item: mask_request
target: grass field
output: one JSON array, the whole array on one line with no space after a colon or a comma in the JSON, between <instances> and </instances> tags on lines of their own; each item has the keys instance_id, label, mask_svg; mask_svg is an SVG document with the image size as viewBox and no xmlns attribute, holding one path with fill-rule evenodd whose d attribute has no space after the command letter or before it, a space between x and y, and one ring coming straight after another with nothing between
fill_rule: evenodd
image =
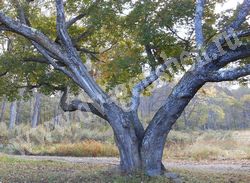
<instances>
[{"instance_id":1,"label":"grass field","mask_svg":"<svg viewBox=\"0 0 250 183\"><path fill-rule=\"evenodd\" d=\"M9 130L3 123L0 126L0 152L11 154L33 154L42 155L65 156L90 157L118 157L119 153L115 144L112 131L110 128L104 128L84 129L78 124L73 124L60 129L60 127L53 130L50 130L41 125L33 130L28 126L19 126L13 130ZM233 160L250 159L250 130L234 131L214 131L171 131L168 137L164 152L164 159L177 159L201 161L202 160Z\"/></svg>"},{"instance_id":2,"label":"grass field","mask_svg":"<svg viewBox=\"0 0 250 183\"><path fill-rule=\"evenodd\" d=\"M137 175L129 176L120 174L117 170L117 166L108 164L84 163L76 163L62 162L50 160L25 160L17 158L10 157L5 155L0 155L0 181L4 183L7 182L19 182L30 182L34 183L39 182L47 183L66 182L76 182L99 183L164 183L172 182L165 177L150 178L140 173L135 174ZM180 177L183 182L198 183L206 182L221 183L226 182L237 183L241 182L246 183L250 182L250 177L249 172L212 172L204 170L190 169L180 168L176 167L169 170L180 175Z\"/></svg>"},{"instance_id":3,"label":"grass field","mask_svg":"<svg viewBox=\"0 0 250 183\"><path fill-rule=\"evenodd\" d=\"M12 156L0 155L0 182L28 182L68 182L109 183L122 183L171 182L166 177L150 178L141 173L131 176L121 175L118 171L117 163L113 164L100 162L96 163L88 162L65 162L55 161L55 156L96 157L118 157L119 153L112 139L112 134L108 131L103 133L95 130L95 134L89 131L82 131L75 128L78 132L72 133L72 130L68 131L60 131L50 132L49 137L47 132L40 127L31 131L23 130L25 133L20 132L16 137L14 133L5 133L1 132L6 141L2 143L1 151L6 153L10 152L16 154L24 154L47 155L54 157L49 160L33 160L16 158ZM169 166L168 170L178 174L183 182L198 183L206 182L217 183L236 183L240 182L245 183L250 183L250 169L238 171L237 168L230 172L226 167L226 171L216 170L217 167L208 169L194 167L195 164L199 165L205 162L212 165L215 161L224 162L231 164L237 163L241 166L241 162L247 162L247 166L250 167L250 129L243 131L173 131L169 134L165 149L163 158L166 164L169 162L174 161L182 163L187 161L187 166Z\"/></svg>"},{"instance_id":4,"label":"grass field","mask_svg":"<svg viewBox=\"0 0 250 183\"><path fill-rule=\"evenodd\" d=\"M250 159L250 133L249 129L244 131L192 131L188 132L178 131L173 131L169 134L164 153L164 159L193 160L197 161L208 160L233 160ZM90 140L86 139L82 141L76 141L71 142L67 141L62 141L55 143L45 143L37 144L32 142L32 137L29 143L27 143L24 141L19 142L14 140L15 148L14 152L33 154L40 155L63 156L90 157L118 157L119 153L114 143L109 141L100 141L92 139Z\"/></svg>"}]
</instances>

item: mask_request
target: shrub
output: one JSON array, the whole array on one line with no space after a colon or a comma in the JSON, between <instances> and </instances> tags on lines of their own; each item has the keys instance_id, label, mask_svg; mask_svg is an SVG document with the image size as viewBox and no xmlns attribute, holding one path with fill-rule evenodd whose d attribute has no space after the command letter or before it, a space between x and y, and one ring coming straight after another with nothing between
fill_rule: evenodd
<instances>
[{"instance_id":1,"label":"shrub","mask_svg":"<svg viewBox=\"0 0 250 183\"><path fill-rule=\"evenodd\" d=\"M87 140L82 142L76 143L57 144L52 146L45 146L36 150L36 153L43 154L59 156L67 156L86 157L109 157L118 156L118 152L117 148L113 145L108 143L103 143L98 141L92 140Z\"/></svg>"},{"instance_id":2,"label":"shrub","mask_svg":"<svg viewBox=\"0 0 250 183\"><path fill-rule=\"evenodd\" d=\"M196 145L191 146L187 152L192 159L197 160L205 160L203 159L209 160L217 159L218 155L222 155L223 153L220 148L212 146L199 144L194 144Z\"/></svg>"}]
</instances>

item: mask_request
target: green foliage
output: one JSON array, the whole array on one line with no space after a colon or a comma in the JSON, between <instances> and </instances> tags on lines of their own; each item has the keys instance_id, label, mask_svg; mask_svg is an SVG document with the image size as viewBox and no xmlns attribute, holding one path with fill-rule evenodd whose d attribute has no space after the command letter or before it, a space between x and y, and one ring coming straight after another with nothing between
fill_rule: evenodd
<instances>
[{"instance_id":1,"label":"green foliage","mask_svg":"<svg viewBox=\"0 0 250 183\"><path fill-rule=\"evenodd\" d=\"M68 19L84 12L86 16L70 27L69 32L73 40L83 33L87 31L89 35L77 42L77 47L86 48L89 50L99 53L91 57L93 75L97 80L105 89L109 90L120 84L128 84L132 78L140 77L143 65L148 64L153 68L162 63L164 59L178 55L184 50L189 49L194 46L192 41L194 12L194 1L190 0L166 1L161 0L157 1L150 0L144 1L135 1L125 0L113 1L114 0L103 1L79 0L75 1L69 0L65 5L66 14ZM11 49L5 49L0 59L0 72L9 69L8 75L1 78L1 88L0 95L8 95L12 101L18 94L17 89L23 85L40 85L40 91L46 94L53 94L56 89L65 86L70 86L76 94L78 91L77 86L70 80L50 67L43 64L31 63L23 62L26 57L40 57L30 42L14 34L7 32L0 33L6 38L0 41L5 44L9 38L11 41ZM33 2L29 4L25 1L20 1L32 26L41 31L54 41L57 37L56 32L56 15L54 1L49 0L41 2ZM213 27L216 21L217 16L213 14L216 0L208 1L205 12L205 34L208 37L216 31ZM13 17L17 17L15 7L11 2L4 1L5 12ZM184 67L173 67L167 71L167 77L172 77L176 74L184 71ZM184 38L189 40L185 41L178 36L180 27L184 27L187 33ZM150 47L155 59L150 58L145 51L146 46ZM86 62L86 55L81 53L82 61Z\"/></svg>"},{"instance_id":2,"label":"green foliage","mask_svg":"<svg viewBox=\"0 0 250 183\"><path fill-rule=\"evenodd\" d=\"M194 27L193 26L195 5L193 0L163 1L164 0L155 1L151 0L143 1L134 1L126 0L112 1L114 0L103 1L79 0L75 1L69 0L65 5L67 20L81 13L87 14L82 19L72 26L68 30L74 42L83 32L88 34L76 43L76 47L85 48L96 53L91 55L80 53L81 58L85 64L89 57L91 60L91 68L90 73L101 86L108 92L121 84L127 92L121 97L126 100L131 94L131 85L143 77L143 66L148 65L153 69L164 61L164 59L180 55L182 51L194 49L193 38ZM25 87L24 97L29 98L31 89L38 87L39 91L47 95L53 94L64 87L69 86L74 94L78 94L79 88L75 85L73 81L46 64L27 62L26 58L41 58L41 55L37 52L29 41L15 34L7 32L2 32L0 41L4 48L0 56L0 73L9 72L4 76L2 76L0 82L1 86L0 91L0 96L5 96L12 101L18 98L20 88ZM42 32L54 41L57 37L56 28L56 14L54 1L48 0L41 2L33 2L28 5L25 1L21 1L28 19L32 26ZM230 21L230 11L224 15L218 15L214 14L215 4L222 0L213 0L206 3L204 21L205 21L204 28L205 37L210 38ZM178 65L172 64L161 79L171 81L175 75L185 71L185 65L189 65L194 62L190 59ZM5 12L12 17L16 17L17 15L14 5L10 2L4 1ZM223 113L221 109L212 107L209 109L204 106L202 109L204 114L210 111L216 114L219 118L223 118ZM209 115L202 115L201 120L204 124ZM148 96L151 90L148 90L143 93ZM236 104L237 102L230 99L228 102ZM245 59L243 64L248 63L250 59ZM152 52L151 56L147 51L147 47ZM246 80L242 79L241 82L247 84Z\"/></svg>"}]
</instances>

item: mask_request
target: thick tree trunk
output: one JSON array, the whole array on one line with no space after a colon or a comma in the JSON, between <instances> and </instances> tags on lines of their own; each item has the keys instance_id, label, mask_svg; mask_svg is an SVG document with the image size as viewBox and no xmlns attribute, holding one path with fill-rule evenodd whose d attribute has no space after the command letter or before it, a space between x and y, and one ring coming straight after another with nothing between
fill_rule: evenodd
<instances>
[{"instance_id":1,"label":"thick tree trunk","mask_svg":"<svg viewBox=\"0 0 250 183\"><path fill-rule=\"evenodd\" d=\"M144 171L143 168L143 163L141 155L143 136L144 138L144 129L138 118L137 112L135 111L129 112L125 112L115 105L113 104L104 108L108 109L107 111L109 123L110 123L113 129L116 142L120 155L120 167L122 172L127 173L132 173L138 171ZM162 172L166 170L164 166L160 160L160 167ZM155 147L155 150L157 150L157 147Z\"/></svg>"},{"instance_id":2,"label":"thick tree trunk","mask_svg":"<svg viewBox=\"0 0 250 183\"><path fill-rule=\"evenodd\" d=\"M136 134L134 126L132 117L130 113L127 113L114 104L108 104L105 108L106 112L104 113L108 114L108 120L113 129L116 142L117 145L119 150L120 156L120 167L123 172L127 173L131 173L140 169L141 169L141 161L139 149L139 145L140 143Z\"/></svg>"},{"instance_id":3,"label":"thick tree trunk","mask_svg":"<svg viewBox=\"0 0 250 183\"><path fill-rule=\"evenodd\" d=\"M162 166L161 166L163 151L167 136L171 129L173 125L179 117L185 108L198 90L203 86L205 82L202 76L196 73L189 71L185 75L172 91L166 102L155 115L152 121L146 131L143 139L141 153L142 158L143 166L145 170L148 175L153 176L160 175L162 172Z\"/></svg>"}]
</instances>

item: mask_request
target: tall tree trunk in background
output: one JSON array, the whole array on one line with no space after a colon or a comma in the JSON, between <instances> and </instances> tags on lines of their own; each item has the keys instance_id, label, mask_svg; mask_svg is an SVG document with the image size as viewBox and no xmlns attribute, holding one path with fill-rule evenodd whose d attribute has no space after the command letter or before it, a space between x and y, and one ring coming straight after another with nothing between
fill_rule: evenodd
<instances>
[{"instance_id":1,"label":"tall tree trunk in background","mask_svg":"<svg viewBox=\"0 0 250 183\"><path fill-rule=\"evenodd\" d=\"M4 98L2 102L1 111L0 118L0 122L3 122L4 120L6 108L6 99Z\"/></svg>"},{"instance_id":2,"label":"tall tree trunk in background","mask_svg":"<svg viewBox=\"0 0 250 183\"><path fill-rule=\"evenodd\" d=\"M33 111L31 124L32 128L36 128L38 124L40 118L41 102L41 95L40 93L36 93L35 98L35 102L33 107Z\"/></svg>"},{"instance_id":3,"label":"tall tree trunk in background","mask_svg":"<svg viewBox=\"0 0 250 183\"><path fill-rule=\"evenodd\" d=\"M19 124L21 120L21 110L22 100L18 100L17 103L17 110L16 114L17 112L16 117L16 124Z\"/></svg>"},{"instance_id":4,"label":"tall tree trunk in background","mask_svg":"<svg viewBox=\"0 0 250 183\"><path fill-rule=\"evenodd\" d=\"M33 106L32 108L33 104L33 102L34 100L32 96L29 101L30 106L29 104L30 107L30 124L32 122L33 110Z\"/></svg>"},{"instance_id":5,"label":"tall tree trunk in background","mask_svg":"<svg viewBox=\"0 0 250 183\"><path fill-rule=\"evenodd\" d=\"M21 120L21 113L22 115L21 111L22 103L22 98L24 94L24 89L21 89L19 92L19 94L21 98L21 99L17 101L17 109L16 120L16 124L20 124Z\"/></svg>"},{"instance_id":6,"label":"tall tree trunk in background","mask_svg":"<svg viewBox=\"0 0 250 183\"><path fill-rule=\"evenodd\" d=\"M14 128L16 120L17 110L17 102L15 101L11 103L10 108L10 119L9 128L12 129Z\"/></svg>"},{"instance_id":7,"label":"tall tree trunk in background","mask_svg":"<svg viewBox=\"0 0 250 183\"><path fill-rule=\"evenodd\" d=\"M186 110L183 110L183 113L184 125L186 128L189 128L187 117Z\"/></svg>"},{"instance_id":8,"label":"tall tree trunk in background","mask_svg":"<svg viewBox=\"0 0 250 183\"><path fill-rule=\"evenodd\" d=\"M56 106L54 110L54 115L53 122L54 126L58 125L59 121L59 110L57 106Z\"/></svg>"}]
</instances>

